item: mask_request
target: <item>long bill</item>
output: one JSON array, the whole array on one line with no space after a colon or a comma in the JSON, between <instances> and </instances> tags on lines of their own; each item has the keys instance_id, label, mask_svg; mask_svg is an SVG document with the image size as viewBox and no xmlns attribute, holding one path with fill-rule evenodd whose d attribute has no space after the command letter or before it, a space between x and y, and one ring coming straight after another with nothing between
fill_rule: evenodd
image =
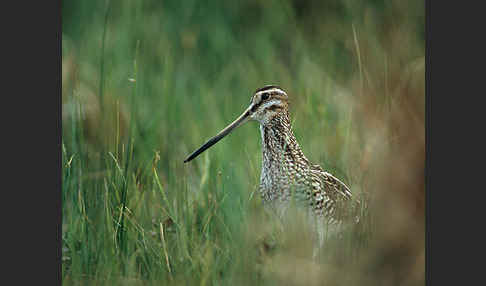
<instances>
[{"instance_id":1,"label":"long bill","mask_svg":"<svg viewBox=\"0 0 486 286\"><path fill-rule=\"evenodd\" d=\"M247 121L248 121L250 114L252 105L249 106L247 110L246 110L234 121L225 128L218 133L217 135L210 139L204 144L185 159L184 162L185 163L190 161L219 141L224 137L233 131L233 130Z\"/></svg>"}]
</instances>

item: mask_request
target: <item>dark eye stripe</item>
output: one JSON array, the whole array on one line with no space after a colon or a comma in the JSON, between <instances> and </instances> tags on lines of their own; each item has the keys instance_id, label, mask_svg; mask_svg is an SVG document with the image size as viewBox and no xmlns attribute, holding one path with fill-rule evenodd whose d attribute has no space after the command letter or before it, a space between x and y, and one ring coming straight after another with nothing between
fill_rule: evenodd
<instances>
[{"instance_id":1,"label":"dark eye stripe","mask_svg":"<svg viewBox=\"0 0 486 286\"><path fill-rule=\"evenodd\" d=\"M282 107L278 105L274 104L275 105L272 105L266 108L266 110L274 111L282 109Z\"/></svg>"},{"instance_id":2,"label":"dark eye stripe","mask_svg":"<svg viewBox=\"0 0 486 286\"><path fill-rule=\"evenodd\" d=\"M256 111L257 108L261 106L264 102L265 98L264 97L265 94L263 94L261 99L260 102L257 103L253 106L251 110L252 112ZM267 94L267 98L268 100L268 96Z\"/></svg>"},{"instance_id":3,"label":"dark eye stripe","mask_svg":"<svg viewBox=\"0 0 486 286\"><path fill-rule=\"evenodd\" d=\"M251 112L255 112L256 110L260 105L260 103L257 104L256 104L251 108Z\"/></svg>"},{"instance_id":4,"label":"dark eye stripe","mask_svg":"<svg viewBox=\"0 0 486 286\"><path fill-rule=\"evenodd\" d=\"M265 94L262 94L260 102L256 103L252 108L251 111L254 112L255 112L258 107L262 104L263 104L264 100L265 100L269 98L269 94L267 93L263 93ZM253 98L252 99L253 101Z\"/></svg>"}]
</instances>

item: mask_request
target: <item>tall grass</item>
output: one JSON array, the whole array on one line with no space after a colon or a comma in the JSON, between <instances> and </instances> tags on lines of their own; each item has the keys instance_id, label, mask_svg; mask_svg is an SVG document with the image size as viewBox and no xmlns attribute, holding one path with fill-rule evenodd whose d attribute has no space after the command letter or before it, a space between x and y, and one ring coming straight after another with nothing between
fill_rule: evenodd
<instances>
[{"instance_id":1,"label":"tall grass","mask_svg":"<svg viewBox=\"0 0 486 286\"><path fill-rule=\"evenodd\" d=\"M63 3L62 76L62 275L64 284L152 284L251 285L255 284L348 285L415 285L424 283L424 52L424 4L419 1L404 3L400 1L248 1L241 3L186 1L123 1L74 1ZM359 224L346 230L340 239L329 238L317 261L312 259L309 234L296 215L290 229L284 231L264 212L257 188L261 164L260 135L256 123L248 123L190 163L182 164L185 156L233 120L248 104L252 91L266 84L279 84L290 94L292 127L307 157L344 180L362 202L362 219Z\"/></svg>"}]
</instances>

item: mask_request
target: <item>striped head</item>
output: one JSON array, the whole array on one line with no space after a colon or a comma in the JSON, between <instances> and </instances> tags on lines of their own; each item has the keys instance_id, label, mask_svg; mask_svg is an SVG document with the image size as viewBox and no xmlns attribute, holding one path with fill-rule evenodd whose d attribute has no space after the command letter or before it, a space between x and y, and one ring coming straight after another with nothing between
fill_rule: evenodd
<instances>
[{"instance_id":1,"label":"striped head","mask_svg":"<svg viewBox=\"0 0 486 286\"><path fill-rule=\"evenodd\" d=\"M216 143L235 129L251 119L257 121L263 126L267 125L271 120L273 118L281 113L287 112L288 108L288 97L285 91L283 91L280 87L273 85L268 85L256 90L251 99L249 107L234 121L221 131L215 136L209 140L185 159L184 162L187 162L193 159Z\"/></svg>"},{"instance_id":2,"label":"striped head","mask_svg":"<svg viewBox=\"0 0 486 286\"><path fill-rule=\"evenodd\" d=\"M262 125L267 125L269 121L280 113L288 110L288 97L285 91L283 91L279 86L269 85L262 88L256 90L250 101L250 119L258 121Z\"/></svg>"}]
</instances>

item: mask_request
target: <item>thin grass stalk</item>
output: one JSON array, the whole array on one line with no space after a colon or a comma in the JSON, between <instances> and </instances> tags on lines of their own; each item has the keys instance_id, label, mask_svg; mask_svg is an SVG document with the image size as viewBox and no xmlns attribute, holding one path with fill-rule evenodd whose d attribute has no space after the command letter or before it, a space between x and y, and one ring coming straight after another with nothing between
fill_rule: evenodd
<instances>
[{"instance_id":1,"label":"thin grass stalk","mask_svg":"<svg viewBox=\"0 0 486 286\"><path fill-rule=\"evenodd\" d=\"M139 41L137 41L134 62L134 71L132 92L131 101L131 112L128 141L126 151L127 149L127 156L125 161L124 172L124 178L122 191L121 204L120 224L120 228L118 234L118 240L120 248L120 254L126 254L126 241L125 218L125 213L127 205L127 198L129 179L130 176L128 174L130 167L133 155L134 141L134 131L136 123L135 106L135 101L137 89L137 61L139 46Z\"/></svg>"},{"instance_id":2,"label":"thin grass stalk","mask_svg":"<svg viewBox=\"0 0 486 286\"><path fill-rule=\"evenodd\" d=\"M107 0L106 8L104 16L104 21L102 37L101 57L100 60L100 72L99 93L99 98L101 113L103 116L104 112L104 102L103 98L104 88L104 55L106 38L106 34L107 26L111 4L111 0Z\"/></svg>"}]
</instances>

